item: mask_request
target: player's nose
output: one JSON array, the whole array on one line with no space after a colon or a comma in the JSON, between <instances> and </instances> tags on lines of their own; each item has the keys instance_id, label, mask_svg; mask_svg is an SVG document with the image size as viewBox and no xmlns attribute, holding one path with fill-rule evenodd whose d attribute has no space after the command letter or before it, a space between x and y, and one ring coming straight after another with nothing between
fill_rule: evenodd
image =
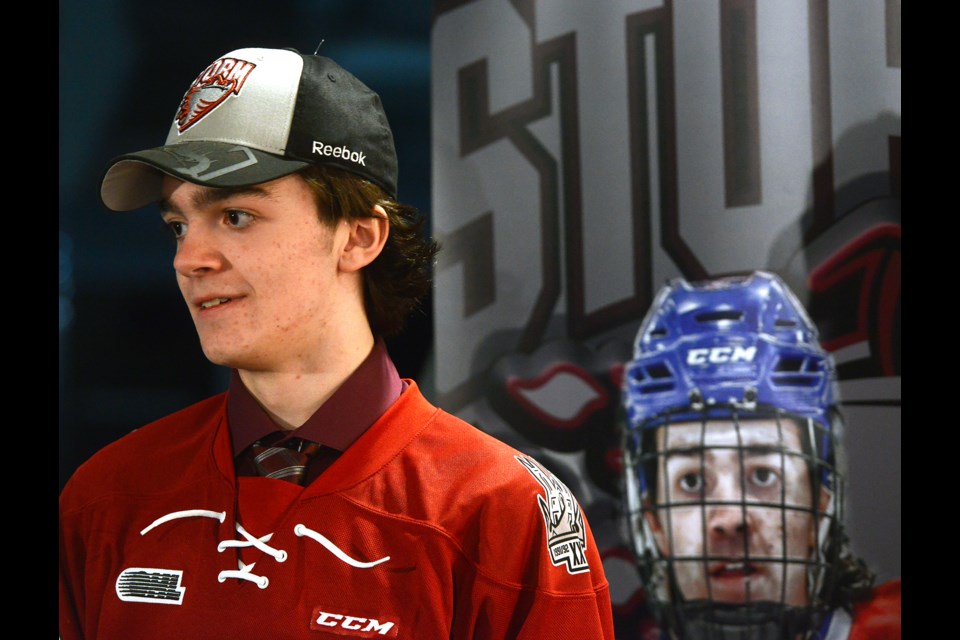
<instances>
[{"instance_id":1,"label":"player's nose","mask_svg":"<svg viewBox=\"0 0 960 640\"><path fill-rule=\"evenodd\" d=\"M180 240L173 263L174 268L178 275L184 277L194 277L222 269L225 262L224 256L216 242L215 234L198 224L193 224Z\"/></svg>"},{"instance_id":2,"label":"player's nose","mask_svg":"<svg viewBox=\"0 0 960 640\"><path fill-rule=\"evenodd\" d=\"M710 503L707 507L707 522L709 530L716 535L741 535L748 532L750 515L747 505L743 498L743 493L737 478L731 473L728 477L720 478L710 497Z\"/></svg>"},{"instance_id":3,"label":"player's nose","mask_svg":"<svg viewBox=\"0 0 960 640\"><path fill-rule=\"evenodd\" d=\"M743 535L749 532L749 518L748 511L745 505L726 505L720 506L716 505L709 508L708 523L709 530L714 534L722 536L737 535Z\"/></svg>"}]
</instances>

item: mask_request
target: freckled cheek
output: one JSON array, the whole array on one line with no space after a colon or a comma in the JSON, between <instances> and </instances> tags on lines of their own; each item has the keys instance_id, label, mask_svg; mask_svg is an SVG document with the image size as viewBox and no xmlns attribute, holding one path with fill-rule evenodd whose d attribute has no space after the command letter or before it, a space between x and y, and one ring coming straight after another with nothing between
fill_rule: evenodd
<instances>
[{"instance_id":1,"label":"freckled cheek","mask_svg":"<svg viewBox=\"0 0 960 640\"><path fill-rule=\"evenodd\" d=\"M693 555L702 553L703 541L701 533L703 530L701 512L701 508L691 508L689 509L675 509L670 522L672 533L673 551L675 555Z\"/></svg>"},{"instance_id":2,"label":"freckled cheek","mask_svg":"<svg viewBox=\"0 0 960 640\"><path fill-rule=\"evenodd\" d=\"M677 585L686 598L703 598L707 596L706 581L706 568L702 560L693 560L677 561L673 563L673 567ZM675 555L681 556L685 555L690 556L703 555L700 550L682 550L677 547Z\"/></svg>"},{"instance_id":3,"label":"freckled cheek","mask_svg":"<svg viewBox=\"0 0 960 640\"><path fill-rule=\"evenodd\" d=\"M791 512L786 512L785 521L780 509L757 509L753 517L753 527L752 544L757 554L775 556L785 556L793 558L806 558L809 553L807 542L810 534L810 517L806 514Z\"/></svg>"},{"instance_id":4,"label":"freckled cheek","mask_svg":"<svg viewBox=\"0 0 960 640\"><path fill-rule=\"evenodd\" d=\"M803 513L794 513L789 516L787 522L787 543L786 556L797 558L805 558L809 556L811 543L814 541L813 530L813 516Z\"/></svg>"},{"instance_id":5,"label":"freckled cheek","mask_svg":"<svg viewBox=\"0 0 960 640\"><path fill-rule=\"evenodd\" d=\"M302 272L289 274L286 278L278 278L265 294L270 298L269 308L263 321L276 329L293 330L316 318L323 308L328 296L323 295L323 279L311 275L308 267Z\"/></svg>"}]
</instances>

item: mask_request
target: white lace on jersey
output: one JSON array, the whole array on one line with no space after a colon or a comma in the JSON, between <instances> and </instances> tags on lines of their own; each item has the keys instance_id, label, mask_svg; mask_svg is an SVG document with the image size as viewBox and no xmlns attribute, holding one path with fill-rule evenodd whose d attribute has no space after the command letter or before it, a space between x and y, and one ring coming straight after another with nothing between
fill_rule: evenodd
<instances>
[{"instance_id":1,"label":"white lace on jersey","mask_svg":"<svg viewBox=\"0 0 960 640\"><path fill-rule=\"evenodd\" d=\"M286 550L273 547L267 544L273 536L272 532L260 537L256 537L247 532L240 523L236 523L235 529L242 539L232 539L220 541L216 550L221 553L228 548L243 548L254 547L279 563L285 562L289 555ZM341 561L353 567L363 569L370 568L390 560L390 555L371 562L360 561L349 556L326 537L298 522L293 531L297 537L305 537L317 542ZM169 513L155 520L140 532L141 537L158 526L176 519L194 517L204 517L218 520L222 524L225 520L227 513L201 509L191 509ZM245 580L257 584L259 588L266 589L270 583L268 577L252 573L256 562L248 565L238 558L238 570L223 570L218 575L218 581L222 583L229 579Z\"/></svg>"}]
</instances>

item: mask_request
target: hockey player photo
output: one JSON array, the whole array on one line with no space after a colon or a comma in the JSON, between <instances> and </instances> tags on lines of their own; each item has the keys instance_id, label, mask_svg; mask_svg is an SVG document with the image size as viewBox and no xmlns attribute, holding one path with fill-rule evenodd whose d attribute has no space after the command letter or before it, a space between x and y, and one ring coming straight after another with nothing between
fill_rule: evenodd
<instances>
[{"instance_id":1,"label":"hockey player photo","mask_svg":"<svg viewBox=\"0 0 960 640\"><path fill-rule=\"evenodd\" d=\"M62 640L129 639L460 638L614 638L609 587L589 523L568 488L534 459L430 403L412 378L401 378L385 345L426 295L438 245L424 234L422 216L397 200L397 158L390 126L378 95L333 59L287 49L243 48L204 64L172 111L165 145L120 156L108 165L99 193L106 208L122 213L156 205L177 247L172 268L207 359L230 370L229 389L119 437L79 467L61 492L59 518L59 630Z\"/></svg>"},{"instance_id":2,"label":"hockey player photo","mask_svg":"<svg viewBox=\"0 0 960 640\"><path fill-rule=\"evenodd\" d=\"M780 278L771 273L755 272L692 283L678 278L660 291L636 336L633 359L627 364L624 379L624 507L645 587L666 639L855 639L900 638L900 580L877 586L867 565L851 553L843 523L844 471L844 421L839 409L833 360L818 342L818 332L800 303Z\"/></svg>"}]
</instances>

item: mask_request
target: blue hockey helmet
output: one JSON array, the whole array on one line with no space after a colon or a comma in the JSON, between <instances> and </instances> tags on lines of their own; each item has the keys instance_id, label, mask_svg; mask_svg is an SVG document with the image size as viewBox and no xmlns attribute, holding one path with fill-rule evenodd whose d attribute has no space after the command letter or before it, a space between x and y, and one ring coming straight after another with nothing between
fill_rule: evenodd
<instances>
[{"instance_id":1,"label":"blue hockey helmet","mask_svg":"<svg viewBox=\"0 0 960 640\"><path fill-rule=\"evenodd\" d=\"M835 373L831 357L819 344L817 330L797 298L775 274L756 272L744 277L726 277L693 285L679 278L661 290L639 330L634 345L634 358L627 368L625 402L629 424L635 426L669 412L734 405L774 407L794 415L825 421L828 412L835 406Z\"/></svg>"}]
</instances>

